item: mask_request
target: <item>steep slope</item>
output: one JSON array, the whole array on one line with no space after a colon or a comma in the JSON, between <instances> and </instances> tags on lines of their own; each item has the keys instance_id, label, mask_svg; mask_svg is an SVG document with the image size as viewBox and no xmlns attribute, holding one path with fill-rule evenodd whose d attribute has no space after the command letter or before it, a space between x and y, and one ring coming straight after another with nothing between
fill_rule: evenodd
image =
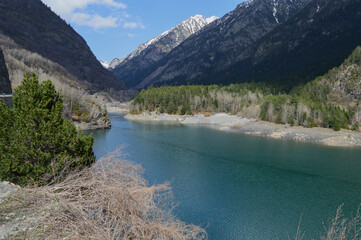
<instances>
[{"instance_id":1,"label":"steep slope","mask_svg":"<svg viewBox=\"0 0 361 240\"><path fill-rule=\"evenodd\" d=\"M175 27L141 45L132 53L127 56L123 59L114 59L111 63L109 67L119 79L123 80L129 87L134 87L140 82L134 77L138 72L142 71L163 58L168 53L189 37L217 19L217 17L206 18L200 15L197 15L184 21Z\"/></svg>"},{"instance_id":2,"label":"steep slope","mask_svg":"<svg viewBox=\"0 0 361 240\"><path fill-rule=\"evenodd\" d=\"M361 46L358 46L353 52L343 63L341 66L331 69L328 73L321 77L316 80L318 84L328 86L332 89L328 97L328 101L331 103L347 106L354 106L358 105L359 109L355 110L359 114L357 120L357 121L361 123L361 59Z\"/></svg>"},{"instance_id":3,"label":"steep slope","mask_svg":"<svg viewBox=\"0 0 361 240\"><path fill-rule=\"evenodd\" d=\"M64 21L39 0L2 0L0 3L0 45L3 49L6 60L9 67L11 79L14 85L18 85L20 72L31 69L44 73L52 80L61 82L68 86L75 85L75 88L81 88L90 93L110 89L120 90L125 88L125 84L116 79L114 75L102 67L93 54L84 39L77 33Z\"/></svg>"},{"instance_id":4,"label":"steep slope","mask_svg":"<svg viewBox=\"0 0 361 240\"><path fill-rule=\"evenodd\" d=\"M237 63L223 71L197 80L202 83L213 82L220 82L224 83L250 81L267 81L279 84L290 88L301 83L305 83L326 72L331 68L340 65L361 42L361 0L314 0L295 16L276 28L237 57Z\"/></svg>"},{"instance_id":5,"label":"steep slope","mask_svg":"<svg viewBox=\"0 0 361 240\"><path fill-rule=\"evenodd\" d=\"M12 92L11 88L11 84L9 78L8 71L6 66L5 61L2 51L0 47L0 94L4 94L10 93Z\"/></svg>"},{"instance_id":6,"label":"steep slope","mask_svg":"<svg viewBox=\"0 0 361 240\"><path fill-rule=\"evenodd\" d=\"M222 70L232 65L240 54L251 45L288 19L293 16L307 4L310 0L252 0L241 4L233 11L229 13L217 21L207 26L197 33L190 37L172 51L158 63L142 71L138 71L135 75L131 76L132 79L139 79L143 82L137 85L137 88L143 88L155 83L160 83L168 81L175 85L181 81L190 81ZM130 78L124 81L132 81Z\"/></svg>"}]
</instances>

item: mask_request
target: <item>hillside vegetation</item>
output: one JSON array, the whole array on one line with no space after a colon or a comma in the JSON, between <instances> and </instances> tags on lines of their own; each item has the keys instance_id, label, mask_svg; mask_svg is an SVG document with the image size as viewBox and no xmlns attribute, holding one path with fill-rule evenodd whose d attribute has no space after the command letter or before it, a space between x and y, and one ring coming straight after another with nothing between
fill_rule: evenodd
<instances>
[{"instance_id":1,"label":"hillside vegetation","mask_svg":"<svg viewBox=\"0 0 361 240\"><path fill-rule=\"evenodd\" d=\"M84 135L77 132L74 125L63 117L63 99L61 95L55 91L54 87L49 80L39 84L37 76L28 74L24 78L22 85L16 88L13 95L13 109L8 108L0 99L0 181L8 181L21 185L34 184L41 185L59 181L65 177L69 172L89 166L96 160L92 149L93 141L93 137Z\"/></svg>"},{"instance_id":2,"label":"hillside vegetation","mask_svg":"<svg viewBox=\"0 0 361 240\"><path fill-rule=\"evenodd\" d=\"M190 114L200 112L225 112L249 118L257 118L271 122L312 127L318 126L337 130L341 128L357 130L361 121L361 63L361 47L357 47L341 66L331 70L326 74L305 85L297 87L286 93L278 90L280 88L264 83L252 83L232 84L228 86L215 85L205 86L201 85L187 86L165 86L141 91L133 101L131 109L132 113L139 113L143 111L157 111L161 113L178 114Z\"/></svg>"}]
</instances>

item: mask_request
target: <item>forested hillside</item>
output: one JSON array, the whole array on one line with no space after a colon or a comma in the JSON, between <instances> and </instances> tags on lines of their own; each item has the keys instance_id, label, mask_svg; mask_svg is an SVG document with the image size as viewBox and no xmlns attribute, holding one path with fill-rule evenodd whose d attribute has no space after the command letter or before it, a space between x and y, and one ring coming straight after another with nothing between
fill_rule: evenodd
<instances>
[{"instance_id":1,"label":"forested hillside","mask_svg":"<svg viewBox=\"0 0 361 240\"><path fill-rule=\"evenodd\" d=\"M361 47L358 47L344 62L341 66L331 70L325 75L305 85L293 88L287 95L277 87L264 83L252 83L232 84L228 86L215 85L173 86L165 86L141 91L132 103L132 113L138 113L144 111L157 111L161 113L178 114L189 114L201 112L225 112L249 118L256 118L277 123L314 127L318 126L338 130L342 128L358 130L361 120Z\"/></svg>"}]
</instances>

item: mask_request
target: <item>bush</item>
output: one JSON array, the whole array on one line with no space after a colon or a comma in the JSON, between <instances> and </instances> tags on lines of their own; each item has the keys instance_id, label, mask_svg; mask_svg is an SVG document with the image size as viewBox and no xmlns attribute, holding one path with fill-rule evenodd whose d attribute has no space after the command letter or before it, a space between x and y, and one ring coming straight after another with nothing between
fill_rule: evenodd
<instances>
[{"instance_id":1,"label":"bush","mask_svg":"<svg viewBox=\"0 0 361 240\"><path fill-rule=\"evenodd\" d=\"M352 125L352 130L354 131L358 131L360 127L358 123L357 122Z\"/></svg>"},{"instance_id":2,"label":"bush","mask_svg":"<svg viewBox=\"0 0 361 240\"><path fill-rule=\"evenodd\" d=\"M40 84L36 75L25 74L22 85L15 89L13 97L13 104L14 108L10 109L0 102L0 122L2 126L0 142L0 180L6 180L20 185L33 184L41 185L59 181L68 173L76 169L81 169L93 163L95 159L92 148L93 142L93 137L77 133L75 126L69 121L65 119L62 114L63 106L63 98L56 92L54 87L50 81L46 81Z\"/></svg>"}]
</instances>

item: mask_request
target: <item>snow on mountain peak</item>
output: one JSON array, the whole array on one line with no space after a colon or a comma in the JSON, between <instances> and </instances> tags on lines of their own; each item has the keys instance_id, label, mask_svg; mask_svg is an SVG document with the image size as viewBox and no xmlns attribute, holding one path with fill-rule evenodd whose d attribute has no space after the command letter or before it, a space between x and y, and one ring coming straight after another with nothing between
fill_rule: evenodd
<instances>
[{"instance_id":1,"label":"snow on mountain peak","mask_svg":"<svg viewBox=\"0 0 361 240\"><path fill-rule=\"evenodd\" d=\"M110 62L105 61L101 60L98 61L102 64L102 66L107 69L108 69L110 65Z\"/></svg>"},{"instance_id":2,"label":"snow on mountain peak","mask_svg":"<svg viewBox=\"0 0 361 240\"><path fill-rule=\"evenodd\" d=\"M206 22L209 24L213 22L214 21L220 19L216 16L212 16L208 18L206 18Z\"/></svg>"},{"instance_id":3,"label":"snow on mountain peak","mask_svg":"<svg viewBox=\"0 0 361 240\"><path fill-rule=\"evenodd\" d=\"M114 68L120 64L133 58L139 54L150 46L166 38L170 38L176 36L172 41L175 41L177 46L189 36L197 32L207 25L218 19L218 17L214 16L207 18L201 15L197 14L197 15L190 17L171 29L163 33L157 37L149 40L146 43L140 44L136 50L121 60L115 58L110 64L109 68ZM181 31L183 36L179 36L180 32Z\"/></svg>"}]
</instances>

